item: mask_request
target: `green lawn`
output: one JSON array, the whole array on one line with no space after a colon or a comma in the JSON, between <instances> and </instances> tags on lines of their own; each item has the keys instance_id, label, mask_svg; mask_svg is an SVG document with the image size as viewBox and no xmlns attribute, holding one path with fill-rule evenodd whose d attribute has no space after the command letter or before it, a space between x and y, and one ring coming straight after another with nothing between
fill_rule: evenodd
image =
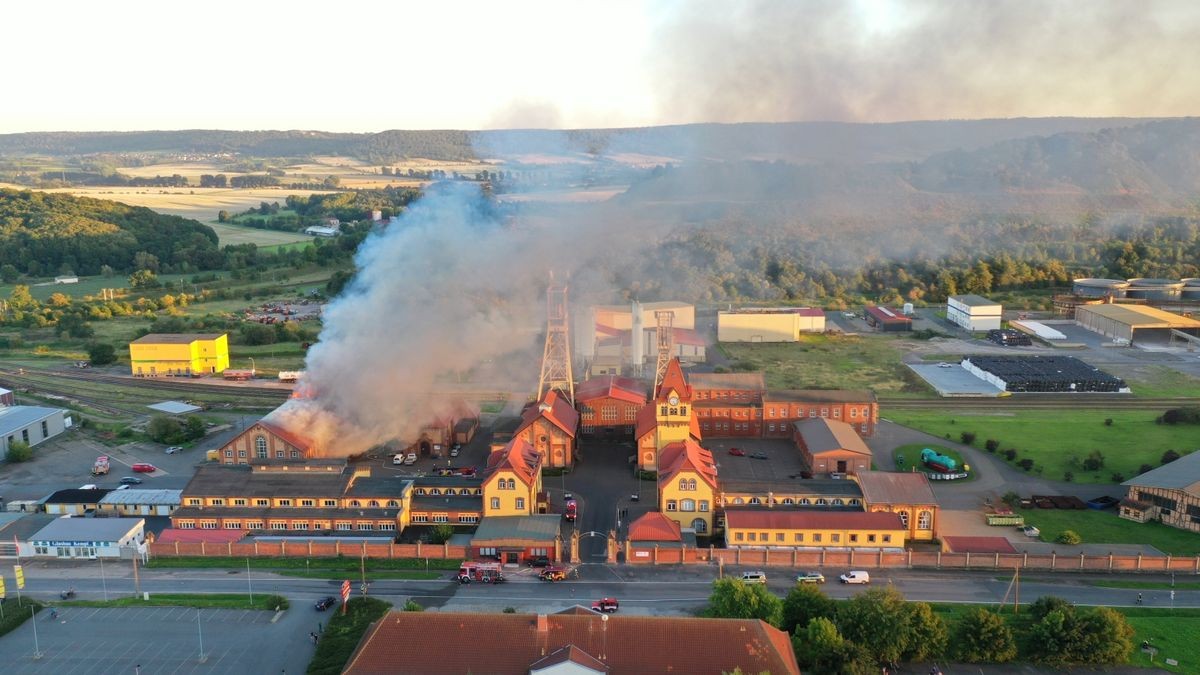
<instances>
[{"instance_id":1,"label":"green lawn","mask_svg":"<svg viewBox=\"0 0 1200 675\"><path fill-rule=\"evenodd\" d=\"M1133 373L1124 378L1129 385L1135 395L1148 398L1161 397L1181 397L1185 396L1200 397L1200 379L1185 374L1175 369L1162 366L1156 366L1148 368L1139 368L1137 373Z\"/></svg>"},{"instance_id":2,"label":"green lawn","mask_svg":"<svg viewBox=\"0 0 1200 675\"><path fill-rule=\"evenodd\" d=\"M872 389L881 397L931 397L933 392L902 363L902 353L897 346L898 338L892 335L835 336L834 335L804 335L797 343L721 343L720 348L739 369L765 371L767 387L771 389Z\"/></svg>"},{"instance_id":3,"label":"green lawn","mask_svg":"<svg viewBox=\"0 0 1200 675\"><path fill-rule=\"evenodd\" d=\"M106 607L169 606L204 608L246 609L276 611L288 609L290 603L283 596L261 594L253 596L253 603L247 594L151 594L149 601L138 597L126 597L108 600L91 600L65 601L57 604L61 606Z\"/></svg>"},{"instance_id":4,"label":"green lawn","mask_svg":"<svg viewBox=\"0 0 1200 675\"><path fill-rule=\"evenodd\" d=\"M347 604L346 615L337 610L331 617L325 630L321 635L315 654L307 669L308 675L336 675L340 673L364 634L371 624L385 615L392 607L386 602L373 598L352 598Z\"/></svg>"},{"instance_id":5,"label":"green lawn","mask_svg":"<svg viewBox=\"0 0 1200 675\"><path fill-rule=\"evenodd\" d=\"M1113 509L1099 510L1067 510L1030 508L1017 510L1025 519L1026 523L1039 528L1041 541L1053 542L1063 530L1073 530L1080 535L1086 544L1144 544L1153 546L1166 553L1178 556L1200 556L1200 535L1153 522L1141 524L1119 518Z\"/></svg>"},{"instance_id":6,"label":"green lawn","mask_svg":"<svg viewBox=\"0 0 1200 675\"><path fill-rule=\"evenodd\" d=\"M44 607L43 603L27 598L22 599L21 604L17 604L15 596L4 602L4 614L0 621L0 637L16 629L37 612L41 611Z\"/></svg>"},{"instance_id":7,"label":"green lawn","mask_svg":"<svg viewBox=\"0 0 1200 675\"><path fill-rule=\"evenodd\" d=\"M892 455L898 471L908 471L913 467L924 468L921 462L921 453L923 449L928 448L954 459L960 469L967 464L959 452L941 445L923 444L908 444L894 448ZM975 479L976 473L972 466L968 471L968 477L955 482L961 482ZM927 473L933 473L933 470L926 470Z\"/></svg>"},{"instance_id":8,"label":"green lawn","mask_svg":"<svg viewBox=\"0 0 1200 675\"><path fill-rule=\"evenodd\" d=\"M1198 436L1194 428L1155 424L1156 413L1152 411L1110 411L1078 410L1065 414L1059 411L1018 411L997 414L893 409L885 412L889 420L958 442L961 432L975 432L974 446L982 450L987 439L998 439L1001 450L1012 448L1017 451L1016 461L1026 458L1033 459L1043 477L1060 481L1069 470L1074 481L1084 483L1113 483L1113 473L1129 478L1136 475L1142 463L1158 467L1164 452L1171 448L1182 453L1196 447ZM1104 455L1105 465L1098 471L1085 471L1080 464L1094 450L1098 450ZM1107 418L1114 420L1112 426L1104 426Z\"/></svg>"},{"instance_id":9,"label":"green lawn","mask_svg":"<svg viewBox=\"0 0 1200 675\"><path fill-rule=\"evenodd\" d=\"M255 228L238 225L231 223L222 223L210 221L205 224L212 228L218 236L220 246L253 243L261 247L298 242L312 242L312 237L298 233Z\"/></svg>"},{"instance_id":10,"label":"green lawn","mask_svg":"<svg viewBox=\"0 0 1200 675\"><path fill-rule=\"evenodd\" d=\"M55 293L61 293L79 301L86 295L98 296L103 288L128 289L128 275L116 274L109 277L99 276L79 277L79 283L69 284L54 284L52 278L31 280L23 279L14 284L0 284L0 298L8 298L15 285L29 285L31 296L43 302ZM179 282L188 283L193 274L164 274L157 277L162 282ZM177 290L158 290L159 294L173 293Z\"/></svg>"}]
</instances>

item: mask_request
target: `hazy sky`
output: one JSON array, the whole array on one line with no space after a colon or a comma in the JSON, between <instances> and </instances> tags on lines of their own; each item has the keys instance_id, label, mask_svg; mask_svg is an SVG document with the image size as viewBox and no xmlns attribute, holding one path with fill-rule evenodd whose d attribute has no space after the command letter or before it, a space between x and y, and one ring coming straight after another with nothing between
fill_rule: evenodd
<instances>
[{"instance_id":1,"label":"hazy sky","mask_svg":"<svg viewBox=\"0 0 1200 675\"><path fill-rule=\"evenodd\" d=\"M213 128L363 131L402 128L589 127L720 121L846 120L851 121L1061 115L1181 116L1200 113L1200 3L1189 0L713 0L499 1L331 2L250 0L191 2L57 2L6 2L1 50L7 83L0 131Z\"/></svg>"}]
</instances>

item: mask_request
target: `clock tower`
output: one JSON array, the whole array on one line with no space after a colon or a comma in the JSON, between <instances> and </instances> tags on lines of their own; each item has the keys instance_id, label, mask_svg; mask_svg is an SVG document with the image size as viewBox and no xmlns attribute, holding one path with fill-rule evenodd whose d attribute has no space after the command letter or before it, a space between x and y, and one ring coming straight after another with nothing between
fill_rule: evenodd
<instances>
[{"instance_id":1,"label":"clock tower","mask_svg":"<svg viewBox=\"0 0 1200 675\"><path fill-rule=\"evenodd\" d=\"M668 365L667 369L654 401L656 408L656 419L658 431L656 444L658 449L670 443L688 440L692 429L692 390L685 380L678 358L673 358Z\"/></svg>"}]
</instances>

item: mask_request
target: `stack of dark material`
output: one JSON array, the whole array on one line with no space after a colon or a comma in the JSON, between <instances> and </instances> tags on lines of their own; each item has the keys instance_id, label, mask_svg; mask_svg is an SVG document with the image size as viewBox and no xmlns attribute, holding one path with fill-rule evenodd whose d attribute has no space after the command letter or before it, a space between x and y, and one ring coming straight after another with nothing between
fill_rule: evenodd
<instances>
[{"instance_id":1,"label":"stack of dark material","mask_svg":"<svg viewBox=\"0 0 1200 675\"><path fill-rule=\"evenodd\" d=\"M1119 392L1127 386L1122 380L1072 357L1056 356L974 356L969 358L970 364L995 376L1004 382L1006 391L1020 393Z\"/></svg>"},{"instance_id":2,"label":"stack of dark material","mask_svg":"<svg viewBox=\"0 0 1200 675\"><path fill-rule=\"evenodd\" d=\"M995 329L987 331L987 339L1000 345L1005 346L1032 346L1032 339L1024 333L1013 329Z\"/></svg>"}]
</instances>

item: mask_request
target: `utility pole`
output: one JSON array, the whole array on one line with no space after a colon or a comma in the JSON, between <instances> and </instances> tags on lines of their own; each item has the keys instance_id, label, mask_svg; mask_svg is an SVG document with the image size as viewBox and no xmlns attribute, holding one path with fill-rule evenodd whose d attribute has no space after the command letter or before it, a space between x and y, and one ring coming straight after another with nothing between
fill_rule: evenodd
<instances>
[{"instance_id":1,"label":"utility pole","mask_svg":"<svg viewBox=\"0 0 1200 675\"><path fill-rule=\"evenodd\" d=\"M107 592L106 577L104 569L103 557L101 556L99 559L102 576L103 597L106 603L108 599Z\"/></svg>"},{"instance_id":2,"label":"utility pole","mask_svg":"<svg viewBox=\"0 0 1200 675\"><path fill-rule=\"evenodd\" d=\"M135 551L135 553L131 559L133 563L133 570L135 586L135 595L140 598L142 594L140 587L140 579L138 569L138 557Z\"/></svg>"},{"instance_id":3,"label":"utility pole","mask_svg":"<svg viewBox=\"0 0 1200 675\"><path fill-rule=\"evenodd\" d=\"M199 655L198 662L203 664L206 660L206 657L204 653L203 646L202 626L201 619L201 612L200 608L197 608L197 622L199 638Z\"/></svg>"},{"instance_id":4,"label":"utility pole","mask_svg":"<svg viewBox=\"0 0 1200 675\"><path fill-rule=\"evenodd\" d=\"M253 596L251 579L250 574L250 566L248 557L247 556L246 561L247 580L249 599L252 606L253 604Z\"/></svg>"}]
</instances>

